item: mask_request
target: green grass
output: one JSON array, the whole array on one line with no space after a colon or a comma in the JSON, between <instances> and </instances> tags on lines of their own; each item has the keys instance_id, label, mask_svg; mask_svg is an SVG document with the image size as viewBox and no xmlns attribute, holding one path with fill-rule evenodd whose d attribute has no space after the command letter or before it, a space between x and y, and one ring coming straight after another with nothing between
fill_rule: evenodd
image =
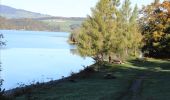
<instances>
[{"instance_id":1,"label":"green grass","mask_svg":"<svg viewBox=\"0 0 170 100\"><path fill-rule=\"evenodd\" d=\"M152 98L152 100L169 100L170 98L170 85L169 87L170 83L170 72L157 72L153 73L150 73L153 75L149 75L147 79L144 80L144 85L143 83L141 95L143 99L143 100L147 100L147 98Z\"/></svg>"},{"instance_id":2,"label":"green grass","mask_svg":"<svg viewBox=\"0 0 170 100\"><path fill-rule=\"evenodd\" d=\"M125 64L121 65L113 64L107 64L107 63L102 66L99 67L101 67L101 71L93 72L85 72L83 71L78 74L74 74L71 78L72 78L77 82L71 82L67 79L57 83L49 85L43 85L32 88L29 91L30 99L33 100L121 100L122 97L126 94L128 94L126 100L131 100L131 94L127 93L129 88L134 80L140 75L144 74L146 77L143 82L140 91L139 96L139 100L169 100L170 96L170 62L161 60L149 59L148 61L142 62L135 60L130 60ZM17 100L27 100L28 98L28 93L23 93L25 94L20 95L15 98ZM104 79L104 76L108 73L112 73L116 78L117 79ZM92 67L96 67L96 65L92 65Z\"/></svg>"}]
</instances>

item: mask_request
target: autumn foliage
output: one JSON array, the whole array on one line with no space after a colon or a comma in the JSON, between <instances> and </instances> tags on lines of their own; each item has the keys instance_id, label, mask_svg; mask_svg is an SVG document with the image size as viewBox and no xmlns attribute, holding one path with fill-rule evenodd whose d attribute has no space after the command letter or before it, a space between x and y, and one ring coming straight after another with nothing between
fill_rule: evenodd
<instances>
[{"instance_id":1,"label":"autumn foliage","mask_svg":"<svg viewBox=\"0 0 170 100\"><path fill-rule=\"evenodd\" d=\"M141 27L142 33L144 37L143 40L144 42L143 51L145 55L145 56L161 58L169 58L170 56L170 1L166 1L166 0L162 3L159 2L159 0L155 0L155 2L150 5L147 6L143 8L142 12L142 16L140 20L141 22Z\"/></svg>"}]
</instances>

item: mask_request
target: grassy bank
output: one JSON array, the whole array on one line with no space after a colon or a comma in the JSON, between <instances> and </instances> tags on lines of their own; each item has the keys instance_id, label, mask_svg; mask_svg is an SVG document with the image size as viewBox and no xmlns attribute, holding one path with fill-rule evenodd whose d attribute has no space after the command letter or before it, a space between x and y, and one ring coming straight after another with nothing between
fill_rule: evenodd
<instances>
[{"instance_id":1,"label":"grassy bank","mask_svg":"<svg viewBox=\"0 0 170 100\"><path fill-rule=\"evenodd\" d=\"M120 65L116 64L110 64L106 63L101 66L95 65L93 65L89 67L77 74L73 73L70 77L62 79L58 81L53 81L48 83L29 86L26 88L21 89L20 91L15 93L15 100L133 100L134 93L131 91L131 87L133 87L134 81L140 77L141 76L146 76L142 78L141 85L138 87L137 92L135 95L138 99L139 100L169 100L170 96L170 62L165 60L161 60L149 59L146 61L130 60L124 64ZM100 71L96 71L92 69L94 68L99 68L100 66Z\"/></svg>"}]
</instances>

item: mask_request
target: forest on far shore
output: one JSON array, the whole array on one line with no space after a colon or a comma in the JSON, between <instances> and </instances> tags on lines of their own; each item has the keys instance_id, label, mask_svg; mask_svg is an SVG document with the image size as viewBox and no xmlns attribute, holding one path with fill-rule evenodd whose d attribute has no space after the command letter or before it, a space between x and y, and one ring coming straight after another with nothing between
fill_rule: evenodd
<instances>
[{"instance_id":1,"label":"forest on far shore","mask_svg":"<svg viewBox=\"0 0 170 100\"><path fill-rule=\"evenodd\" d=\"M7 19L3 17L0 17L0 24L1 22L0 27L0 29L6 29L13 30L11 29L20 30L26 30L41 31L60 31L60 27L58 26L51 26L44 23L43 22L28 18L18 19Z\"/></svg>"},{"instance_id":2,"label":"forest on far shore","mask_svg":"<svg viewBox=\"0 0 170 100\"><path fill-rule=\"evenodd\" d=\"M5 17L0 16L0 29L9 30L22 30L39 31L45 31L58 32L62 31L67 32L69 32L78 27L80 27L81 23L83 22L84 18L73 18L57 17L53 17L37 18L24 18L14 19L16 18L9 19Z\"/></svg>"}]
</instances>

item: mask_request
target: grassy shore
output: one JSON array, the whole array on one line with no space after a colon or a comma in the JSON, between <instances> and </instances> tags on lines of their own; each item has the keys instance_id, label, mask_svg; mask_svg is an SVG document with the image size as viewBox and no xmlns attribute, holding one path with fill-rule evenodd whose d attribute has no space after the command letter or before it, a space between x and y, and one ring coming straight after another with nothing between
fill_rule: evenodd
<instances>
[{"instance_id":1,"label":"grassy shore","mask_svg":"<svg viewBox=\"0 0 170 100\"><path fill-rule=\"evenodd\" d=\"M105 64L98 66L100 65L95 64L83 70L76 74L73 73L70 77L61 79L57 81L53 81L46 83L28 86L24 88L21 89L13 94L15 100L136 100L169 100L170 96L170 61L164 60L148 59L147 61L131 60L127 61L126 63L121 65L104 63ZM100 68L100 70L95 70L93 69L97 69Z\"/></svg>"}]
</instances>

